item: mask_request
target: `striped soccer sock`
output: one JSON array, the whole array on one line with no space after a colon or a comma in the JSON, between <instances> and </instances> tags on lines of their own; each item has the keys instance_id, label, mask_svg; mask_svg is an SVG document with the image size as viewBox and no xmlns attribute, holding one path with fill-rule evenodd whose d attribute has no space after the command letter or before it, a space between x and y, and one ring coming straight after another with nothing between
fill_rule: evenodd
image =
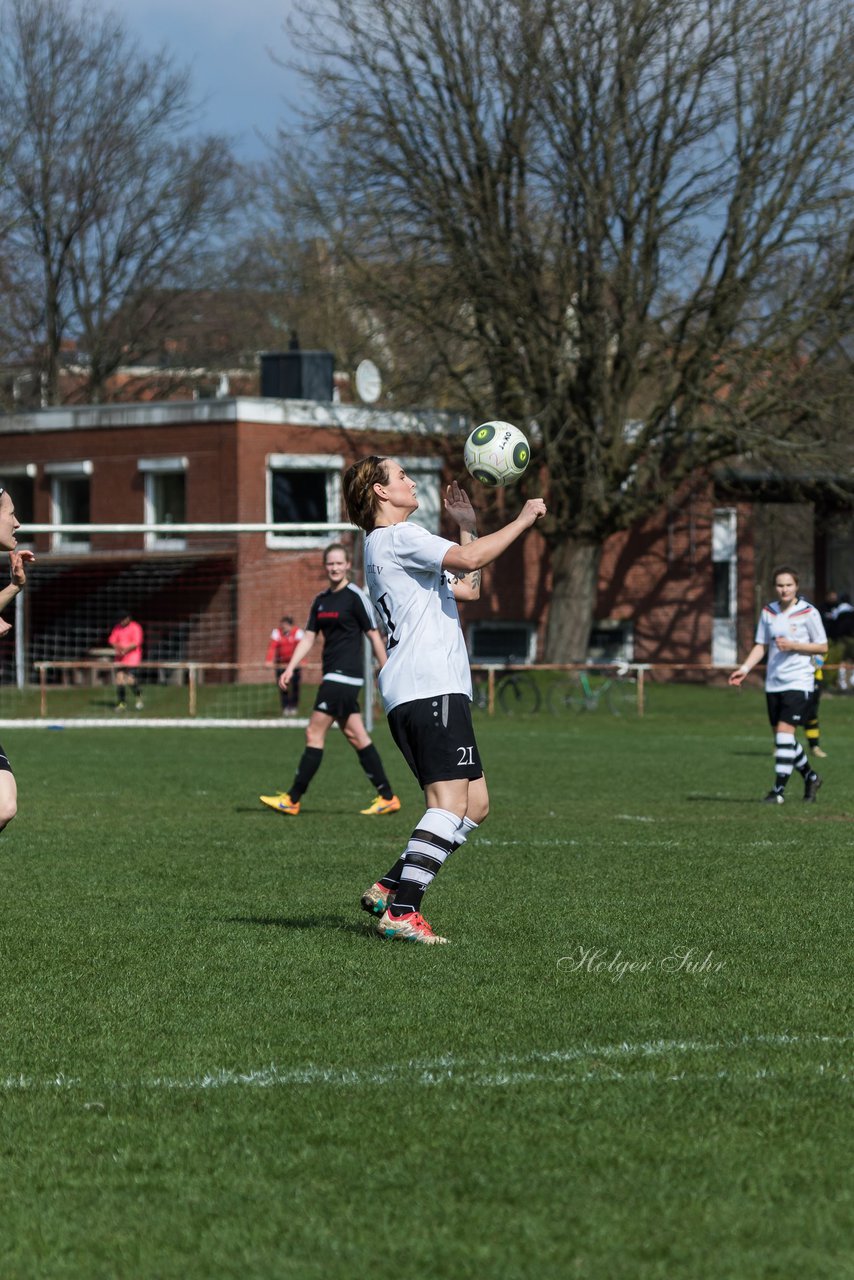
<instances>
[{"instance_id":1,"label":"striped soccer sock","mask_svg":"<svg viewBox=\"0 0 854 1280\"><path fill-rule=\"evenodd\" d=\"M812 770L805 752L793 733L783 732L777 732L775 736L775 790L782 793L793 771L797 769L806 779L811 775Z\"/></svg>"},{"instance_id":2,"label":"striped soccer sock","mask_svg":"<svg viewBox=\"0 0 854 1280\"><path fill-rule=\"evenodd\" d=\"M457 815L438 808L431 808L426 811L418 825L411 835L404 854L399 884L394 901L390 909L392 916L398 916L419 910L424 894L448 857L457 845L454 838L461 825L461 820Z\"/></svg>"},{"instance_id":3,"label":"striped soccer sock","mask_svg":"<svg viewBox=\"0 0 854 1280\"><path fill-rule=\"evenodd\" d=\"M379 881L382 886L396 892L400 883L401 875L406 856L404 852L393 866ZM459 825L453 835L452 840L453 847L452 852L460 847L474 831L478 830L478 825L466 817L459 821Z\"/></svg>"}]
</instances>

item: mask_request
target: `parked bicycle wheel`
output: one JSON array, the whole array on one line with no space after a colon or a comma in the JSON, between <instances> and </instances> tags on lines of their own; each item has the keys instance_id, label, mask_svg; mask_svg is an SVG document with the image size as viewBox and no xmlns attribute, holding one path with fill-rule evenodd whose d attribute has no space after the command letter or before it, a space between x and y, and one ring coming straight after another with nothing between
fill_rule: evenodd
<instances>
[{"instance_id":1,"label":"parked bicycle wheel","mask_svg":"<svg viewBox=\"0 0 854 1280\"><path fill-rule=\"evenodd\" d=\"M486 675L479 673L472 673L472 705L474 709L484 711L488 709L488 681Z\"/></svg>"},{"instance_id":2,"label":"parked bicycle wheel","mask_svg":"<svg viewBox=\"0 0 854 1280\"><path fill-rule=\"evenodd\" d=\"M637 714L637 680L630 678L615 677L611 682L606 694L609 709L613 715L625 715Z\"/></svg>"},{"instance_id":3,"label":"parked bicycle wheel","mask_svg":"<svg viewBox=\"0 0 854 1280\"><path fill-rule=\"evenodd\" d=\"M529 674L522 672L510 672L499 679L497 693L499 705L506 714L532 714L539 710L541 703L541 696L536 681Z\"/></svg>"},{"instance_id":4,"label":"parked bicycle wheel","mask_svg":"<svg viewBox=\"0 0 854 1280\"><path fill-rule=\"evenodd\" d=\"M547 700L549 709L553 714L578 713L586 706L586 700L577 675L573 674L559 677L551 683L548 691Z\"/></svg>"}]
</instances>

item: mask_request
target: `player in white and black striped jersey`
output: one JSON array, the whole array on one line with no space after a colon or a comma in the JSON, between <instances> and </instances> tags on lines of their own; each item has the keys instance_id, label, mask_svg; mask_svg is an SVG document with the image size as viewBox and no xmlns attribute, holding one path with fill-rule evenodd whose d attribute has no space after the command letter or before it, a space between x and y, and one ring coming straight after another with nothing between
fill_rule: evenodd
<instances>
[{"instance_id":1,"label":"player in white and black striped jersey","mask_svg":"<svg viewBox=\"0 0 854 1280\"><path fill-rule=\"evenodd\" d=\"M355 752L360 764L378 795L361 813L376 817L400 810L400 801L393 791L378 752L362 721L358 699L363 682L363 636L367 636L380 669L386 663L387 655L369 599L349 578L351 563L348 551L338 543L325 549L324 564L329 586L313 600L305 630L279 680L280 689L285 690L298 666L312 649L318 636L323 635L322 679L306 732L306 744L289 791L259 797L263 804L291 817L299 815L301 800L322 762L326 734L336 721Z\"/></svg>"},{"instance_id":2,"label":"player in white and black striped jersey","mask_svg":"<svg viewBox=\"0 0 854 1280\"><path fill-rule=\"evenodd\" d=\"M362 895L362 908L379 916L377 931L384 938L444 944L420 912L422 897L449 855L473 833L488 814L489 799L471 719L471 677L468 657L457 609L457 600L476 599L480 592L480 571L526 532L547 510L541 499L528 500L514 522L478 540L474 509L456 482L447 489L444 509L460 528L459 544L433 534L406 520L417 508L416 485L396 460L372 455L349 468L344 477L344 496L350 520L368 533L365 545L365 580L387 634L388 661L379 674L379 687L393 737L424 791L426 809L397 862Z\"/></svg>"},{"instance_id":3,"label":"player in white and black striped jersey","mask_svg":"<svg viewBox=\"0 0 854 1280\"><path fill-rule=\"evenodd\" d=\"M782 566L774 572L775 600L764 606L756 628L755 643L744 662L729 678L730 685L739 686L753 667L768 653L765 687L768 714L775 740L775 784L764 798L765 803L782 805L786 786L793 771L798 771L804 779L804 802L814 802L823 780L811 767L806 754L796 738L796 729L807 725L815 683L814 656L825 654L829 645L819 610L798 595L798 575L790 566Z\"/></svg>"}]
</instances>

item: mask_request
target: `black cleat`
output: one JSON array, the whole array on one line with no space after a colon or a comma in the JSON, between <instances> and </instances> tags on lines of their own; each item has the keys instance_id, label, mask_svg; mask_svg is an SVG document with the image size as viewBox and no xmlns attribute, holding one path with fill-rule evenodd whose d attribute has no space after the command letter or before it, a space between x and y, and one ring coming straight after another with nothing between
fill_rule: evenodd
<instances>
[{"instance_id":1,"label":"black cleat","mask_svg":"<svg viewBox=\"0 0 854 1280\"><path fill-rule=\"evenodd\" d=\"M775 804L782 805L784 802L784 796L782 792L775 790L771 790L762 800L762 804Z\"/></svg>"},{"instance_id":2,"label":"black cleat","mask_svg":"<svg viewBox=\"0 0 854 1280\"><path fill-rule=\"evenodd\" d=\"M806 778L803 798L804 802L815 802L817 797L817 793L823 782L822 777L816 773L813 773L811 778Z\"/></svg>"}]
</instances>

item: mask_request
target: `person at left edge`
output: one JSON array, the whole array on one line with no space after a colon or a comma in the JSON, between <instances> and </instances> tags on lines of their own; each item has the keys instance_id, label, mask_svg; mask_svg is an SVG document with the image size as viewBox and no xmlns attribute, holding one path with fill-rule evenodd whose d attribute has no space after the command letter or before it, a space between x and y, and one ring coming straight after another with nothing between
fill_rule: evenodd
<instances>
[{"instance_id":1,"label":"person at left edge","mask_svg":"<svg viewBox=\"0 0 854 1280\"><path fill-rule=\"evenodd\" d=\"M10 572L10 582L0 590L0 615L17 596L26 584L26 566L34 562L35 556L30 550L18 550L16 535L21 526L15 515L14 505L10 493L0 485L0 550L8 553ZM0 832L15 817L17 810L17 784L5 751L0 744ZM12 631L12 625L0 617L0 639Z\"/></svg>"},{"instance_id":2,"label":"person at left edge","mask_svg":"<svg viewBox=\"0 0 854 1280\"><path fill-rule=\"evenodd\" d=\"M341 544L333 544L325 549L323 562L329 586L313 601L305 631L279 680L280 689L287 688L297 667L312 649L319 633L323 635L322 679L306 731L306 744L289 791L260 797L262 803L288 816L298 816L301 801L322 762L326 734L336 721L356 753L361 766L377 792L376 798L361 813L368 815L384 815L400 810L400 802L391 787L378 752L366 730L359 709L358 695L363 683L363 635L367 636L380 670L386 664L387 656L370 600L362 590L350 581L351 561L347 551Z\"/></svg>"}]
</instances>

